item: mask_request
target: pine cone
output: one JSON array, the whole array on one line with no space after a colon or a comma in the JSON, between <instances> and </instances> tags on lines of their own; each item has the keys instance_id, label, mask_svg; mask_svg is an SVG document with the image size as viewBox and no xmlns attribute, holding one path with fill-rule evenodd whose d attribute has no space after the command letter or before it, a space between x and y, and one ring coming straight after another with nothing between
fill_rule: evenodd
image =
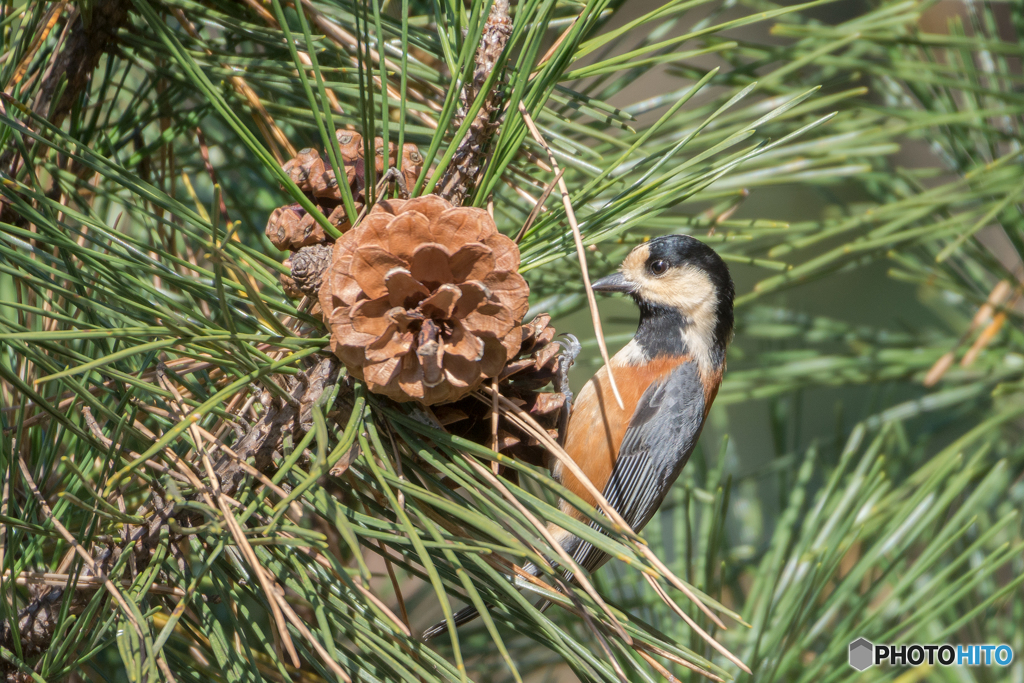
<instances>
[{"instance_id":1,"label":"pine cone","mask_svg":"<svg viewBox=\"0 0 1024 683\"><path fill-rule=\"evenodd\" d=\"M305 148L294 158L284 164L283 169L296 184L328 219L329 223L343 232L349 228L348 219L340 199L333 173L315 149ZM269 218L265 231L274 246L282 250L295 250L329 241L322 227L316 219L297 203L275 209ZM351 169L353 180L355 159L347 159L343 156L347 172ZM330 183L334 183L334 194L324 188Z\"/></svg>"},{"instance_id":2,"label":"pine cone","mask_svg":"<svg viewBox=\"0 0 1024 683\"><path fill-rule=\"evenodd\" d=\"M285 163L282 168L328 219L329 223L343 233L350 229L335 171L328 160L321 157L315 149L305 148L294 158ZM298 203L274 209L268 221L265 232L277 249L294 251L301 248L331 241L313 215L307 213ZM339 129L336 133L346 179L354 199L357 213L362 210L365 200L365 184L364 143L361 134ZM404 144L402 155L402 171L408 187L414 184L422 167L423 160L416 145ZM374 144L377 179L384 173L384 140L376 137ZM396 144L388 143L388 166L397 165Z\"/></svg>"},{"instance_id":3,"label":"pine cone","mask_svg":"<svg viewBox=\"0 0 1024 683\"><path fill-rule=\"evenodd\" d=\"M401 169L406 185L407 191L412 189L422 167L423 159L416 145L409 143L403 144ZM374 141L376 178L378 182L385 170L384 157L384 139L378 136ZM361 196L365 196L365 167L362 157L362 150L360 146L360 160L354 164L355 173L354 190ZM388 142L388 168L397 166L397 145L392 142Z\"/></svg>"},{"instance_id":4,"label":"pine cone","mask_svg":"<svg viewBox=\"0 0 1024 683\"><path fill-rule=\"evenodd\" d=\"M522 326L522 343L519 353L509 361L500 376L498 392L528 412L556 441L560 441L559 422L566 396L553 388L543 392L539 390L551 383L559 373L562 347L553 341L556 331L550 324L550 314L541 314L532 321ZM471 397L467 397L448 405L436 408L435 415L452 433L482 444L491 445L492 436L489 406ZM501 421L498 432L498 451L538 466L544 465L546 449L538 440L511 428L506 422Z\"/></svg>"},{"instance_id":5,"label":"pine cone","mask_svg":"<svg viewBox=\"0 0 1024 683\"><path fill-rule=\"evenodd\" d=\"M318 152L310 147L300 150L297 156L284 164L282 168L295 184L304 192L312 192L311 177L323 173L324 165Z\"/></svg>"},{"instance_id":6,"label":"pine cone","mask_svg":"<svg viewBox=\"0 0 1024 683\"><path fill-rule=\"evenodd\" d=\"M292 275L292 281L298 291L309 296L317 296L322 283L322 277L331 263L332 249L329 245L316 245L304 248L296 252L289 261L289 265Z\"/></svg>"},{"instance_id":7,"label":"pine cone","mask_svg":"<svg viewBox=\"0 0 1024 683\"><path fill-rule=\"evenodd\" d=\"M363 160L363 139L360 134L345 130L336 130L336 136L340 149L340 159L344 166L346 181L352 190L353 197L359 202L356 177ZM341 201L341 194L335 172L328 160L323 160L314 170L310 177L310 190L314 197L324 200Z\"/></svg>"},{"instance_id":8,"label":"pine cone","mask_svg":"<svg viewBox=\"0 0 1024 683\"><path fill-rule=\"evenodd\" d=\"M270 216L265 232L275 246L282 250L294 250L328 241L325 232L318 222L298 204L276 208ZM348 223L343 206L337 205L330 210L327 220L341 231L348 229ZM320 210L326 214L325 208L321 203Z\"/></svg>"},{"instance_id":9,"label":"pine cone","mask_svg":"<svg viewBox=\"0 0 1024 683\"><path fill-rule=\"evenodd\" d=\"M490 216L480 208L457 208L437 196L426 196L408 200L380 201L358 227L342 236L333 248L333 262L325 275L319 295L325 321L331 330L331 348L355 376L365 380L370 390L400 401L416 400L427 405L453 401L469 393L486 379L499 376L522 345L521 320L528 307L528 285L517 272L520 260L517 245L498 232Z\"/></svg>"}]
</instances>

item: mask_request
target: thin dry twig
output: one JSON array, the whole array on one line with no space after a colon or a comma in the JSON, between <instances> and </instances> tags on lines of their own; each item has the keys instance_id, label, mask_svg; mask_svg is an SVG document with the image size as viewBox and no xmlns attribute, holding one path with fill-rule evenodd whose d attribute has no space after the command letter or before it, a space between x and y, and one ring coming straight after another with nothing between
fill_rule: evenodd
<instances>
[{"instance_id":1,"label":"thin dry twig","mask_svg":"<svg viewBox=\"0 0 1024 683\"><path fill-rule=\"evenodd\" d=\"M491 450L497 453L499 445L499 439L498 435L499 429L499 407L498 403L499 387L499 382L496 376L492 381L491 392L492 390L492 399L490 419L491 433ZM500 465L497 460L491 462L492 472L496 475L499 473Z\"/></svg>"},{"instance_id":2,"label":"thin dry twig","mask_svg":"<svg viewBox=\"0 0 1024 683\"><path fill-rule=\"evenodd\" d=\"M358 581L354 581L353 584L360 592L382 610L392 621L406 636L411 637L412 633L410 628L408 615L405 608L404 600L402 600L399 592L399 606L402 613L401 619L378 597ZM385 554L384 559L388 567L392 566L390 560Z\"/></svg>"},{"instance_id":3,"label":"thin dry twig","mask_svg":"<svg viewBox=\"0 0 1024 683\"><path fill-rule=\"evenodd\" d=\"M27 486L43 512L64 539L82 559L96 578L111 595L121 608L126 617L136 630L141 641L145 638L141 627L120 591L98 566L92 556L57 518L39 489L24 459L24 455L19 454L18 458L20 470Z\"/></svg>"},{"instance_id":4,"label":"thin dry twig","mask_svg":"<svg viewBox=\"0 0 1024 683\"><path fill-rule=\"evenodd\" d=\"M62 0L49 9L49 15L43 21L43 26L27 51L9 81L6 90L7 94L12 94L17 85L25 75L38 50L49 36L51 31L63 12L68 0Z\"/></svg>"},{"instance_id":5,"label":"thin dry twig","mask_svg":"<svg viewBox=\"0 0 1024 683\"><path fill-rule=\"evenodd\" d=\"M636 641L635 648L651 665L659 666L643 655L645 651L666 658L673 662L696 672L712 680L724 683L723 679L707 670L674 654L646 643L640 641Z\"/></svg>"},{"instance_id":6,"label":"thin dry twig","mask_svg":"<svg viewBox=\"0 0 1024 683\"><path fill-rule=\"evenodd\" d=\"M277 158L279 164L283 164L286 159L282 156L282 150L290 157L296 156L296 151L288 138L278 126L263 104L254 90L240 76L232 75L228 79L237 92L244 98L252 109L254 121L266 140L271 146L271 151ZM197 31L182 9L176 7L171 10L177 20L193 39L201 43ZM202 48L208 57L214 57L213 52L207 48ZM235 70L226 64L220 65L231 73Z\"/></svg>"},{"instance_id":7,"label":"thin dry twig","mask_svg":"<svg viewBox=\"0 0 1024 683\"><path fill-rule=\"evenodd\" d=\"M104 587L103 579L93 576L79 576L73 587L69 584L74 577L64 572L31 572L21 571L14 580L15 585L42 585L66 589L93 590ZM156 594L180 597L185 595L185 591L177 587L154 584L148 588L147 592ZM127 580L121 580L122 588L129 589L133 583ZM8 570L0 578L4 581L9 581L11 574Z\"/></svg>"},{"instance_id":8,"label":"thin dry twig","mask_svg":"<svg viewBox=\"0 0 1024 683\"><path fill-rule=\"evenodd\" d=\"M679 680L662 665L654 659L648 654L642 650L636 650L641 657L646 661L662 676L671 683L675 683Z\"/></svg>"},{"instance_id":9,"label":"thin dry twig","mask_svg":"<svg viewBox=\"0 0 1024 683\"><path fill-rule=\"evenodd\" d=\"M232 458L243 471L261 483L282 500L287 499L288 493L264 474L250 465L237 453L206 430L196 425L201 436L214 445L210 455L222 451ZM290 501L289 508L294 521L302 520L302 510L297 501Z\"/></svg>"},{"instance_id":10,"label":"thin dry twig","mask_svg":"<svg viewBox=\"0 0 1024 683\"><path fill-rule=\"evenodd\" d=\"M268 24L275 28L280 28L276 18L256 0L242 0ZM325 88L326 95L332 107L337 114L344 114L344 111L340 104L334 91L329 88ZM296 50L297 55L304 66L308 67L312 67L312 62L307 52L300 50ZM299 76L297 69L294 73Z\"/></svg>"},{"instance_id":11,"label":"thin dry twig","mask_svg":"<svg viewBox=\"0 0 1024 683\"><path fill-rule=\"evenodd\" d=\"M1002 310L995 314L992 319L965 354L961 361L962 367L970 367L983 350L990 344L1003 326L1008 318L1007 310L1013 308L1021 298L1023 288L1019 285L1015 290L1012 297L1002 305Z\"/></svg>"},{"instance_id":12,"label":"thin dry twig","mask_svg":"<svg viewBox=\"0 0 1024 683\"><path fill-rule=\"evenodd\" d=\"M677 605L653 577L644 574L645 578L654 589L661 599L668 605L687 623L689 627L695 631L709 644L720 653L750 675L751 670L740 660L712 636L705 631Z\"/></svg>"},{"instance_id":13,"label":"thin dry twig","mask_svg":"<svg viewBox=\"0 0 1024 683\"><path fill-rule=\"evenodd\" d=\"M566 169L559 168L554 178L547 186L541 196L536 202L531 212L517 234L514 241L518 245L525 236L542 211L546 201L554 189L560 182Z\"/></svg>"},{"instance_id":14,"label":"thin dry twig","mask_svg":"<svg viewBox=\"0 0 1024 683\"><path fill-rule=\"evenodd\" d=\"M308 0L301 0L302 7L325 36L348 52L356 53L358 41L355 36L324 15ZM371 60L374 64L379 64L382 58L387 68L398 74L402 69L400 64L383 56L371 46L369 52ZM414 88L407 88L407 95L436 111L440 111L440 107L434 99L425 96ZM438 127L437 120L425 113L413 108L406 110L409 115L419 118L426 125L434 129ZM426 89L433 90L435 95L443 96L444 92L439 86L422 81L417 81L417 85ZM401 94L389 84L387 89L388 96L396 100L401 99ZM376 68L371 75L379 90L383 85Z\"/></svg>"},{"instance_id":15,"label":"thin dry twig","mask_svg":"<svg viewBox=\"0 0 1024 683\"><path fill-rule=\"evenodd\" d=\"M579 466L559 444L553 440L543 427L527 412L504 397L499 395L500 406L506 417L510 422L538 440L571 472L576 476L587 490L595 499L597 505L612 522L616 531L623 533L642 543L642 539L636 534L596 487ZM489 405L490 398L479 392L474 392L474 396L479 400ZM483 387L482 391L490 393L490 387Z\"/></svg>"},{"instance_id":16,"label":"thin dry twig","mask_svg":"<svg viewBox=\"0 0 1024 683\"><path fill-rule=\"evenodd\" d=\"M557 179L568 221L572 230L585 290L590 309L597 342L608 373L609 384L619 407L624 409L624 404L614 377L599 315L595 295L591 287L591 282L586 261L585 250L577 220L571 202L570 196L564 178L560 175ZM519 109L529 130L536 141L546 150L553 169L557 170L559 166L553 152L547 144L524 105L520 101Z\"/></svg>"},{"instance_id":17,"label":"thin dry twig","mask_svg":"<svg viewBox=\"0 0 1024 683\"><path fill-rule=\"evenodd\" d=\"M411 630L410 621L401 588L394 570L393 565L390 559L386 554L382 553L382 555L388 575L395 593L402 619L401 624L406 635L411 635ZM384 545L382 540L378 539L378 544L383 551ZM382 605L384 604L373 595L374 600Z\"/></svg>"},{"instance_id":18,"label":"thin dry twig","mask_svg":"<svg viewBox=\"0 0 1024 683\"><path fill-rule=\"evenodd\" d=\"M104 434L92 413L90 407L82 407L82 413L88 428L93 435L106 449L110 449L113 445L113 441ZM156 471L174 478L183 483L192 485L192 480L176 471L172 470L162 463L147 460L142 464ZM139 453L129 450L123 450L119 443L118 450L126 453L134 459L141 457ZM136 422L136 428L140 424Z\"/></svg>"},{"instance_id":19,"label":"thin dry twig","mask_svg":"<svg viewBox=\"0 0 1024 683\"><path fill-rule=\"evenodd\" d=\"M574 29L580 17L587 9L583 9L570 23L559 36L540 59L538 59L534 68L534 72L531 76L530 81L540 73L540 68L548 62L564 41L571 33Z\"/></svg>"},{"instance_id":20,"label":"thin dry twig","mask_svg":"<svg viewBox=\"0 0 1024 683\"><path fill-rule=\"evenodd\" d=\"M926 375L922 383L926 387L931 387L939 382L955 361L956 349L966 342L975 331L979 327L992 319L995 308L1004 302L1011 295L1011 284L1005 280L1000 280L992 289L985 303L979 307L968 328L961 336L952 349L944 354L935 362ZM971 364L965 362L965 366Z\"/></svg>"},{"instance_id":21,"label":"thin dry twig","mask_svg":"<svg viewBox=\"0 0 1024 683\"><path fill-rule=\"evenodd\" d=\"M161 386L172 394L174 400L170 403L176 410L178 421L190 421L189 430L192 436L195 449L199 453L210 483L209 488L212 499L208 504L221 511L226 526L234 541L253 570L263 589L283 645L295 667L301 666L301 661L292 641L282 609L279 603L276 583L263 568L243 531L235 518L221 489L220 481L195 421L190 420L177 389L167 378L162 362L157 368L157 379Z\"/></svg>"},{"instance_id":22,"label":"thin dry twig","mask_svg":"<svg viewBox=\"0 0 1024 683\"><path fill-rule=\"evenodd\" d=\"M606 639L597 627L595 622L582 604L573 593L571 593L562 581L558 581L559 587L572 601L583 620L586 626L596 638L604 653L606 661L611 663L619 679L623 683L628 683L628 680L618 661L614 656Z\"/></svg>"}]
</instances>

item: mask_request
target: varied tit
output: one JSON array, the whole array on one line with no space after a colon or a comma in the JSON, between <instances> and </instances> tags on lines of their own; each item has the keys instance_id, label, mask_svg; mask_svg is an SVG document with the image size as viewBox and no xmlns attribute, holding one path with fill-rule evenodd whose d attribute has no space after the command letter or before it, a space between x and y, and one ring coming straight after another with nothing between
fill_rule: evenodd
<instances>
[{"instance_id":1,"label":"varied tit","mask_svg":"<svg viewBox=\"0 0 1024 683\"><path fill-rule=\"evenodd\" d=\"M594 282L591 288L600 292L619 292L631 295L640 309L639 327L633 339L609 361L624 407L619 407L610 384L606 365L580 391L568 421L564 449L634 531L639 531L650 521L693 451L724 374L727 347L732 337L734 287L726 264L710 247L684 234L657 238L633 248L617 273ZM552 525L549 529L578 565L591 572L600 567L609 557L567 531ZM555 461L552 474L569 490L596 508L596 501L575 476ZM471 607L454 615L457 625L471 620L478 613ZM588 518L563 499L560 508L583 522ZM446 630L444 621L428 630L423 637L428 638ZM536 574L537 569L529 565L523 568Z\"/></svg>"}]
</instances>

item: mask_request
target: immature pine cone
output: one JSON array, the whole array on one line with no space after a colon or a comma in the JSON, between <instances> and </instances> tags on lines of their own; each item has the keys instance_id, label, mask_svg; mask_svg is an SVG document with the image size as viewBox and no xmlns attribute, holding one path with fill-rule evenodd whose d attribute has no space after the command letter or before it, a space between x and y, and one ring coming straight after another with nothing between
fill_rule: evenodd
<instances>
[{"instance_id":1,"label":"immature pine cone","mask_svg":"<svg viewBox=\"0 0 1024 683\"><path fill-rule=\"evenodd\" d=\"M349 224L333 174L315 149L307 148L300 151L297 156L284 164L283 169L326 217L331 224L343 232L348 229ZM295 250L327 241L327 236L318 222L297 203L277 208L271 213L265 231L274 246L282 250ZM342 159L347 171L351 168L354 178L354 166L360 159L345 157L343 148ZM327 186L333 182L333 192L337 197L332 196Z\"/></svg>"},{"instance_id":2,"label":"immature pine cone","mask_svg":"<svg viewBox=\"0 0 1024 683\"><path fill-rule=\"evenodd\" d=\"M291 280L298 292L312 296L317 296L322 283L322 277L331 263L332 255L332 246L321 244L303 248L297 251L290 259Z\"/></svg>"},{"instance_id":3,"label":"immature pine cone","mask_svg":"<svg viewBox=\"0 0 1024 683\"><path fill-rule=\"evenodd\" d=\"M284 164L283 169L297 185L327 218L328 222L343 233L350 228L342 201L342 195L335 172L327 158L323 158L315 149L305 148L294 158ZM321 225L297 203L276 208L270 216L265 232L273 244L280 250L295 250L329 241ZM346 130L336 130L336 137L339 144L340 160L343 164L345 181L350 187L355 203L356 212L361 211L365 201L365 183L364 142L361 134ZM422 167L423 160L416 145L404 144L402 150L402 171L407 187L411 189ZM380 178L385 170L383 137L374 139L376 178ZM397 144L388 142L388 164L394 166L397 162Z\"/></svg>"},{"instance_id":4,"label":"immature pine cone","mask_svg":"<svg viewBox=\"0 0 1024 683\"><path fill-rule=\"evenodd\" d=\"M355 376L365 380L370 390L398 401L416 400L427 405L457 400L479 386L487 378L499 376L522 343L521 321L528 307L529 287L517 271L521 260L515 243L499 233L488 213L480 209L454 206L433 195L408 200L380 201L359 226L342 236L334 245L332 262L319 293L324 319L331 331L331 348Z\"/></svg>"}]
</instances>

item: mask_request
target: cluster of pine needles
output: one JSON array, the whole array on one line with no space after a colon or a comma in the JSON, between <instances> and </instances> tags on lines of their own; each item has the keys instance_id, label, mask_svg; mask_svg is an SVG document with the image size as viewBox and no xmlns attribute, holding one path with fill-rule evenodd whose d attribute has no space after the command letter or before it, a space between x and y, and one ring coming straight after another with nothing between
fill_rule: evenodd
<instances>
[{"instance_id":1,"label":"cluster of pine needles","mask_svg":"<svg viewBox=\"0 0 1024 683\"><path fill-rule=\"evenodd\" d=\"M832 681L853 675L845 665L848 642L1005 642L1024 654L1023 484L1024 352L1020 307L1024 273L1021 64L1024 17L1020 2L967 3L945 18L943 6L916 0L884 1L841 23L824 23L832 4L663 0L641 10L624 1L525 0L505 7L512 26L504 48L480 79L477 57L495 2L320 0L43 0L0 3L0 573L0 672L7 680L352 681L522 680L568 669L587 681L728 680ZM489 209L503 234L517 238L535 309L562 318L589 307L596 328L581 362L584 372L622 338L602 333L587 279L616 267L629 248L652 235L686 231L712 244L737 274L739 329L708 434L728 432L727 406L765 401L771 408L774 459L737 474L735 443L708 437L642 538L605 505L587 506L540 469L431 426L417 408L370 394L329 356L321 322L281 291L282 257L262 235L268 212L288 201L321 216L281 167L304 147L319 147L337 169L335 130L344 127L420 149L424 161L412 195L458 190L463 204ZM871 267L894 283L911 283L944 319L945 329L893 329L851 323L839 305L830 318L786 308L787 294ZM798 437L803 392L858 385L875 388L870 408L838 423L833 441L807 446ZM790 188L829 198L829 214L797 223L748 216L746 200ZM572 564L546 534L551 521L613 556L608 568L567 585L560 569ZM561 448L516 405L485 386L477 397L561 459ZM1003 671L957 670L965 680L1017 680L1024 664ZM481 609L479 624L455 630L451 615L463 603ZM627 106L634 84L655 76L667 87ZM448 621L448 635L424 644L418 633L438 617ZM559 511L559 497L572 501L604 534ZM922 147L930 163L901 167L901 148ZM360 216L344 182L341 201L351 222ZM448 171L480 152L461 182ZM473 146L483 121L493 125L482 151ZM366 187L390 193L369 167ZM528 561L543 569L536 579L517 570Z\"/></svg>"}]
</instances>

